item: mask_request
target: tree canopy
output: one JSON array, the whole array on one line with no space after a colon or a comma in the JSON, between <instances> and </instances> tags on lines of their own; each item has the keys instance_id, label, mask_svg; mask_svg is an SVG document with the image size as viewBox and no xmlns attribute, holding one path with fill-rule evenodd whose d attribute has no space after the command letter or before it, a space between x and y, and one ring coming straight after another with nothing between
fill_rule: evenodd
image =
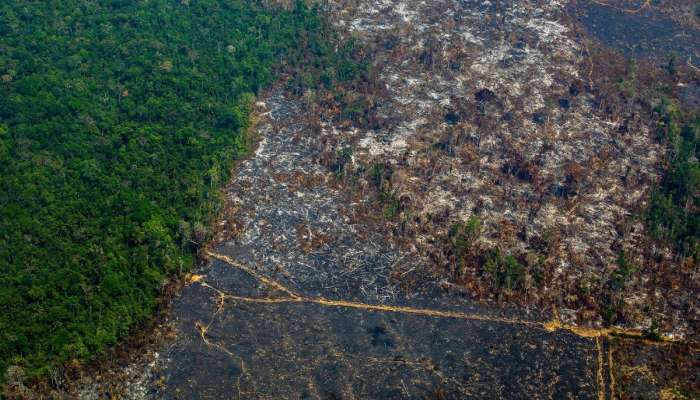
<instances>
[{"instance_id":1,"label":"tree canopy","mask_svg":"<svg viewBox=\"0 0 700 400\"><path fill-rule=\"evenodd\" d=\"M700 117L685 116L671 101L664 99L656 110L660 117L657 128L658 138L667 145L667 171L660 184L652 193L647 219L651 235L660 242L672 245L680 257L693 257L696 262L700 255L700 183L700 145Z\"/></svg>"},{"instance_id":2,"label":"tree canopy","mask_svg":"<svg viewBox=\"0 0 700 400\"><path fill-rule=\"evenodd\" d=\"M189 268L198 245L206 239L208 222L217 209L219 188L226 180L235 156L245 148L242 132L248 127L253 98L286 66L325 66L329 69L302 76L329 86L336 80L352 79L363 66L337 56L317 11L297 1L291 9L265 7L259 0L48 0L40 2L5 0L0 5L0 374L10 365L22 365L32 377L68 360L91 358L113 344L153 311L158 293L168 275ZM335 61L313 61L325 57Z\"/></svg>"}]
</instances>

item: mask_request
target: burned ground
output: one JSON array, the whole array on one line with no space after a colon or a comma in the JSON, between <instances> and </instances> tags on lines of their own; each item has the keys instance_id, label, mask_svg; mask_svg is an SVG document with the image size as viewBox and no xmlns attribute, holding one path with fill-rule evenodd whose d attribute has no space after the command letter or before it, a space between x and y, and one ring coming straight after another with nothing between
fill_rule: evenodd
<instances>
[{"instance_id":1,"label":"burned ground","mask_svg":"<svg viewBox=\"0 0 700 400\"><path fill-rule=\"evenodd\" d=\"M608 12L608 18L627 18L627 13L599 4L570 5L554 2L417 2L339 3L336 9L338 25L377 49L376 64L389 95L375 97L378 126L346 129L328 123L320 134L323 147L320 161L331 160L342 151L353 154L344 172L354 199L365 204L378 203L387 222L383 226L410 256L479 299L514 300L546 307L558 306L563 318L573 323L600 325L614 323L645 329L654 319L676 338L695 333L697 318L692 289L698 279L679 279L691 285L679 293L657 284L650 292L646 284L657 267L649 267L644 223L633 216L644 208L651 186L659 179L665 150L655 139L648 104L623 103L628 111L616 113L616 103L602 95L595 80L608 73L606 64L594 63L599 43L586 37L585 29L596 30L596 25L579 24L570 14L582 8ZM621 267L621 258L637 266L637 273L626 277L624 293L610 293L609 286ZM471 221L476 229L467 235L459 230ZM676 44L692 48L695 38ZM694 82L691 70L685 82ZM653 310L639 311L648 304Z\"/></svg>"},{"instance_id":2,"label":"burned ground","mask_svg":"<svg viewBox=\"0 0 700 400\"><path fill-rule=\"evenodd\" d=\"M620 51L629 57L640 58L654 58L661 62L667 62L669 57L676 57L680 63L690 62L696 64L700 64L700 30L692 17L692 13L678 11L670 4L663 7L648 7L640 8L643 3L637 7L621 6L614 8L600 3L589 1L578 1L575 8L576 18L587 30L591 34L603 43ZM685 26L673 20L684 14L691 14ZM680 1L674 6L679 7L684 2Z\"/></svg>"}]
</instances>

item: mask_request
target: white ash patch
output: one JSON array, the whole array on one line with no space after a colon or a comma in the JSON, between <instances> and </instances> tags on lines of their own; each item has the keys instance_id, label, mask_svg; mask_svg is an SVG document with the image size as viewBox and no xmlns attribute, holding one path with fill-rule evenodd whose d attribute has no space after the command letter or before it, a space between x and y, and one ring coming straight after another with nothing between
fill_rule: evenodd
<instances>
[{"instance_id":1,"label":"white ash patch","mask_svg":"<svg viewBox=\"0 0 700 400\"><path fill-rule=\"evenodd\" d=\"M592 106L594 98L585 92L570 96L569 87L581 78L579 70L586 62L584 49L562 20L568 1L535 1L497 2L442 0L427 2L412 0L386 0L379 2L359 0L350 12L338 14L340 19L357 28L352 33L381 46L380 31L400 32L401 51L387 51L378 68L390 94L382 105L398 122L386 128L362 132L340 129L335 137L343 143L355 143L352 154L355 165L391 164L394 176L402 177L396 188L410 201L408 215L423 222L428 214L444 213L428 233L415 234L416 250L420 255L434 250L434 239L446 230L446 224L478 217L482 224L480 241L511 254L534 252L533 241L550 241L552 252L546 259L559 278L576 281L604 270L617 259L621 243L628 241L618 229L644 201L652 182L658 180L657 164L663 151L644 126L622 134L619 121L611 121ZM642 237L633 236L630 241L637 244ZM415 232L424 229L414 224Z\"/></svg>"}]
</instances>

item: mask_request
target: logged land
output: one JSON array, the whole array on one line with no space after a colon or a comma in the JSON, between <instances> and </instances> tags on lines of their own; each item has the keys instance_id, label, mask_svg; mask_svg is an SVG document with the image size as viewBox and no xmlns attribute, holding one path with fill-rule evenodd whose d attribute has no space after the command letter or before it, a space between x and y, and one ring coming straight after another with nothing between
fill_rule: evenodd
<instances>
[{"instance_id":1,"label":"logged land","mask_svg":"<svg viewBox=\"0 0 700 400\"><path fill-rule=\"evenodd\" d=\"M691 399L700 395L698 238L700 234L697 106L700 98L700 12L691 1L593 1L340 0L323 2L321 12L332 27L302 5L272 4L269 40L285 20L301 33L299 53L284 63L280 81L265 80L239 110L254 120L236 127L252 145L249 155L237 162L210 230L195 241L203 262L185 277L155 326L134 334L150 337L93 372L65 369L52 374L53 384L35 390L13 375L10 388L16 393L62 392L83 398L340 399L587 398ZM30 363L19 358L4 358L16 376ZM220 190L219 181L205 180L206 194ZM286 31L290 41L275 46L294 47L294 30ZM67 347L59 361L69 359L75 347ZM289 57L288 50L278 49L277 57Z\"/></svg>"}]
</instances>

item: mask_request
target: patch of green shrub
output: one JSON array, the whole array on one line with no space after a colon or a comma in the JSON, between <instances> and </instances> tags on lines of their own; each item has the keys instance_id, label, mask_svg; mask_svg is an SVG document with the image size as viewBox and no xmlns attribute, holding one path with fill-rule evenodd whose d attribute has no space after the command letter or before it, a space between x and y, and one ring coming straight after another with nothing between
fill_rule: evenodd
<instances>
[{"instance_id":1,"label":"patch of green shrub","mask_svg":"<svg viewBox=\"0 0 700 400\"><path fill-rule=\"evenodd\" d=\"M525 268L514 256L510 255L503 257L499 250L491 250L487 256L485 267L485 271L491 275L494 287L512 290L523 284L526 272Z\"/></svg>"}]
</instances>

